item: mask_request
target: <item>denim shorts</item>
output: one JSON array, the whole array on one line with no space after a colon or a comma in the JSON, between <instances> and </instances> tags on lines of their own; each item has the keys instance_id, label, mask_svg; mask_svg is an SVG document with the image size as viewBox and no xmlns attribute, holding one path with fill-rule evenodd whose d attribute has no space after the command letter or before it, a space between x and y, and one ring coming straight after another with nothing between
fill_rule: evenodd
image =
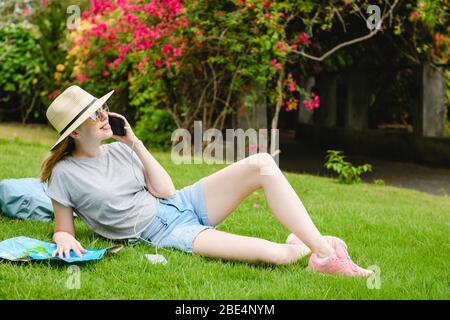
<instances>
[{"instance_id":1,"label":"denim shorts","mask_svg":"<svg viewBox=\"0 0 450 320\"><path fill-rule=\"evenodd\" d=\"M146 240L153 246L160 248L175 248L187 252L192 253L193 242L197 235L204 230L214 228L215 226L210 225L207 218L204 202L203 178L193 184L176 191L176 193L168 198L158 198L159 203L154 220L141 234L140 237Z\"/></svg>"}]
</instances>

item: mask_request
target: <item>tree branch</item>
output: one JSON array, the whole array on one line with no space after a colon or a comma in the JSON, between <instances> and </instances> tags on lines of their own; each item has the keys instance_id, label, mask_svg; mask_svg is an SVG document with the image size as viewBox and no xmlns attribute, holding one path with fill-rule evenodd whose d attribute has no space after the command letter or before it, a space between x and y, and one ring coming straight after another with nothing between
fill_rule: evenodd
<instances>
[{"instance_id":1,"label":"tree branch","mask_svg":"<svg viewBox=\"0 0 450 320\"><path fill-rule=\"evenodd\" d=\"M333 10L337 15L342 25L344 32L346 32L345 22L344 21L338 10L334 8Z\"/></svg>"},{"instance_id":2,"label":"tree branch","mask_svg":"<svg viewBox=\"0 0 450 320\"><path fill-rule=\"evenodd\" d=\"M233 88L234 81L236 77L236 76L240 71L241 62L239 62L237 67L232 76L229 88L227 95L226 102L225 106L219 115L214 122L213 126L211 126L215 129L222 117L225 117L227 111L229 106L232 92Z\"/></svg>"},{"instance_id":3,"label":"tree branch","mask_svg":"<svg viewBox=\"0 0 450 320\"><path fill-rule=\"evenodd\" d=\"M356 43L364 41L373 37L382 29L375 29L375 30L364 36L347 41L340 44L336 46L321 56L319 57L310 55L306 53L300 51L294 50L292 52L296 53L312 60L318 61L322 61L329 56L338 50L344 47L349 46ZM381 26L385 18L392 13L393 10L396 6L399 0L395 0L395 1L387 13L381 17L379 24Z\"/></svg>"}]
</instances>

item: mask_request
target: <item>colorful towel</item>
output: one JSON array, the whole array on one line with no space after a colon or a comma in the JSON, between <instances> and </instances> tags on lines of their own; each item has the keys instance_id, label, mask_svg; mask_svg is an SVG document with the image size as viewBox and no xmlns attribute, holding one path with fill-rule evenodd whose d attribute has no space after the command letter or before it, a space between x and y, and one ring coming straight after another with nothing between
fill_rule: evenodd
<instances>
[{"instance_id":1,"label":"colorful towel","mask_svg":"<svg viewBox=\"0 0 450 320\"><path fill-rule=\"evenodd\" d=\"M59 257L59 255L52 257L52 254L56 248L56 244L42 241L26 237L21 236L9 239L0 242L0 259L4 259L12 261L20 261L43 260L51 259L52 260L61 260L67 262L67 263L82 262L101 259L106 254L111 252L113 253L117 252L123 248L122 244L102 249L96 249L84 248L88 251L81 256L83 257L77 257L75 253L71 250L71 257L67 258L65 257Z\"/></svg>"}]
</instances>

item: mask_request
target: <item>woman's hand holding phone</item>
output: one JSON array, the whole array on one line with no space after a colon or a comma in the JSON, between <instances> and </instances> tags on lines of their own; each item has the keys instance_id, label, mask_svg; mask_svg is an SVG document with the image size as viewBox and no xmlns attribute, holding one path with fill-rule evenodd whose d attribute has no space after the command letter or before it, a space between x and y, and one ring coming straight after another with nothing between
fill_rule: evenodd
<instances>
[{"instance_id":1,"label":"woman's hand holding phone","mask_svg":"<svg viewBox=\"0 0 450 320\"><path fill-rule=\"evenodd\" d=\"M130 147L132 146L134 140L135 144L139 140L134 133L130 125L124 116L121 115L113 112L108 112L108 116L114 116L122 119L125 123L125 130L126 134L125 136L121 136L113 134L112 138L113 138L118 141L122 142L126 144Z\"/></svg>"}]
</instances>

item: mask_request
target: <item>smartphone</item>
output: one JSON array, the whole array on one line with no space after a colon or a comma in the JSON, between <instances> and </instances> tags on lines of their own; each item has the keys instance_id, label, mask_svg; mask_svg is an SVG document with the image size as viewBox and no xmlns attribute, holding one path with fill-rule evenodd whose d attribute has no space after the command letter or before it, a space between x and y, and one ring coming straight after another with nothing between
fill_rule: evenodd
<instances>
[{"instance_id":1,"label":"smartphone","mask_svg":"<svg viewBox=\"0 0 450 320\"><path fill-rule=\"evenodd\" d=\"M109 123L111 127L111 129L114 135L123 136L127 135L126 134L125 128L125 122L123 119L116 116L113 116L109 115Z\"/></svg>"}]
</instances>

